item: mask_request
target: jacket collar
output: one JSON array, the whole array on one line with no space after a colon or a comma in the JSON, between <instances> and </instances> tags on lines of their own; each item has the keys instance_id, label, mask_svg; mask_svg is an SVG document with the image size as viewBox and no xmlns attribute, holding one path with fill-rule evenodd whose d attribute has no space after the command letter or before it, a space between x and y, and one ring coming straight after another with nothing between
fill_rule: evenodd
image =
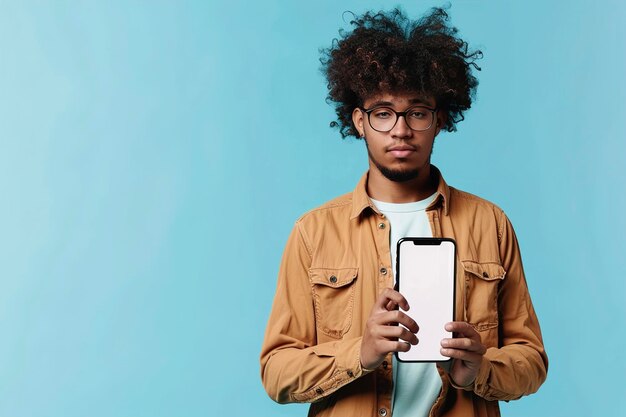
<instances>
[{"instance_id":1,"label":"jacket collar","mask_svg":"<svg viewBox=\"0 0 626 417\"><path fill-rule=\"evenodd\" d=\"M369 172L366 172L361 178L352 195L352 210L350 220L354 219L358 217L368 208L377 213L378 212L367 193L366 189ZM438 177L438 186L436 192L438 195L433 202L427 209L428 210L434 207L441 202L444 215L448 216L450 194L450 190L441 173L434 165L431 165L431 175Z\"/></svg>"}]
</instances>

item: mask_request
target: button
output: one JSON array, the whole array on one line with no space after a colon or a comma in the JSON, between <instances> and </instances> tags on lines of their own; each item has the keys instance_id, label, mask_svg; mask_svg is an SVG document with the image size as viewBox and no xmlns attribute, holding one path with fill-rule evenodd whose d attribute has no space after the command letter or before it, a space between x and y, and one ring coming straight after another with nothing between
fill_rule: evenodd
<instances>
[{"instance_id":1,"label":"button","mask_svg":"<svg viewBox=\"0 0 626 417\"><path fill-rule=\"evenodd\" d=\"M335 275L331 275L329 279L330 282L332 283L336 283L337 281L337 277Z\"/></svg>"},{"instance_id":2,"label":"button","mask_svg":"<svg viewBox=\"0 0 626 417\"><path fill-rule=\"evenodd\" d=\"M388 368L388 363L387 361L383 361L382 364L383 368L386 369Z\"/></svg>"},{"instance_id":3,"label":"button","mask_svg":"<svg viewBox=\"0 0 626 417\"><path fill-rule=\"evenodd\" d=\"M381 267L380 269L380 273L383 275L386 275L387 273L387 269L385 267Z\"/></svg>"},{"instance_id":4,"label":"button","mask_svg":"<svg viewBox=\"0 0 626 417\"><path fill-rule=\"evenodd\" d=\"M483 272L482 276L485 278L489 278L489 276L487 272Z\"/></svg>"},{"instance_id":5,"label":"button","mask_svg":"<svg viewBox=\"0 0 626 417\"><path fill-rule=\"evenodd\" d=\"M354 377L354 373L350 370L348 370L347 373L350 378Z\"/></svg>"},{"instance_id":6,"label":"button","mask_svg":"<svg viewBox=\"0 0 626 417\"><path fill-rule=\"evenodd\" d=\"M320 395L322 395L324 391L323 390L323 389L319 387L317 388L316 389L316 393Z\"/></svg>"},{"instance_id":7,"label":"button","mask_svg":"<svg viewBox=\"0 0 626 417\"><path fill-rule=\"evenodd\" d=\"M378 228L382 230L383 228L384 230L386 226L384 222L383 224L382 222L378 224Z\"/></svg>"},{"instance_id":8,"label":"button","mask_svg":"<svg viewBox=\"0 0 626 417\"><path fill-rule=\"evenodd\" d=\"M378 410L378 414L382 417L385 417L387 414L387 410L385 408L381 408Z\"/></svg>"}]
</instances>

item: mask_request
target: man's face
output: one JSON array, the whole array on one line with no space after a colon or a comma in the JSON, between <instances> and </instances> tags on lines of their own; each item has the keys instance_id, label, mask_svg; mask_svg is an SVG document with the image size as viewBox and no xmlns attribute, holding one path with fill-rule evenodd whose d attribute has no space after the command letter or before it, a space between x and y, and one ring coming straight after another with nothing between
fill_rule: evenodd
<instances>
[{"instance_id":1,"label":"man's face","mask_svg":"<svg viewBox=\"0 0 626 417\"><path fill-rule=\"evenodd\" d=\"M374 129L368 120L368 116L363 110L358 108L353 111L353 121L357 129L364 137L368 151L370 163L370 169L375 169L390 180L397 182L404 182L418 177L420 171L430 166L430 157L435 137L439 132L443 122L442 116L437 111L431 126L427 130L419 131L411 129L407 123L406 118L412 116L399 117L391 130L387 132L381 132ZM431 109L437 108L434 98L412 93L382 93L368 98L364 102L364 108L367 110L385 107L398 112L403 112L416 106L421 106ZM387 112L378 116L379 120L389 116ZM373 112L370 120L375 124L374 119L377 113ZM426 117L432 117L432 113L426 111ZM416 113L414 117L422 115L420 113Z\"/></svg>"}]
</instances>

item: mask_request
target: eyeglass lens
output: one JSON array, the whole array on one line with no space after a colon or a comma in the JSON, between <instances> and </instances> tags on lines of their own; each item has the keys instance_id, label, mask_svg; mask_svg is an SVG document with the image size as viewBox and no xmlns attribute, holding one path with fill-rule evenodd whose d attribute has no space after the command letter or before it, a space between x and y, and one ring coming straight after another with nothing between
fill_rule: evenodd
<instances>
[{"instance_id":1,"label":"eyeglass lens","mask_svg":"<svg viewBox=\"0 0 626 417\"><path fill-rule=\"evenodd\" d=\"M369 116L369 120L371 125L375 130L383 132L390 131L396 124L398 117L397 113L392 108L381 107L372 110ZM411 129L418 131L427 130L432 124L434 117L434 112L428 108L420 107L414 107L407 110L405 118L406 122Z\"/></svg>"}]
</instances>

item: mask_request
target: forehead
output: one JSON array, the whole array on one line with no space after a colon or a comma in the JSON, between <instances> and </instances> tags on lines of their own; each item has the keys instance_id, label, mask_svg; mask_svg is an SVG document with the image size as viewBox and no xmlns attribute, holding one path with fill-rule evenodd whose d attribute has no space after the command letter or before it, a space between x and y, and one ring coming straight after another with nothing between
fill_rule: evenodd
<instances>
[{"instance_id":1,"label":"forehead","mask_svg":"<svg viewBox=\"0 0 626 417\"><path fill-rule=\"evenodd\" d=\"M383 92L368 97L364 100L363 104L365 108L370 108L374 106L380 106L382 105L394 108L405 108L412 105L424 105L430 107L436 107L436 100L431 96L426 95L422 93L408 92Z\"/></svg>"}]
</instances>

